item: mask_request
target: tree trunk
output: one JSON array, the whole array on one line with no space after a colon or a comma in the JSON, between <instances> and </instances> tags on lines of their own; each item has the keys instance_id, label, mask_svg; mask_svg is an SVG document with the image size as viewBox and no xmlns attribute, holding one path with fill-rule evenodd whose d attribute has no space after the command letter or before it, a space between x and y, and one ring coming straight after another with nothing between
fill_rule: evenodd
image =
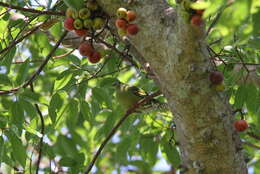
<instances>
[{"instance_id":1,"label":"tree trunk","mask_svg":"<svg viewBox=\"0 0 260 174\"><path fill-rule=\"evenodd\" d=\"M206 48L205 33L202 27L197 27L191 26L181 11L170 8L167 3L161 0L135 0L131 3L121 0L97 0L100 4L110 16L115 16L116 10L120 7L124 7L136 11L137 15L137 22L140 28L140 32L135 36L129 38L130 42L149 64L156 75L159 84L163 93L167 99L175 120L177 127L176 131L182 158L182 165L188 174L195 174L199 173L208 174L247 174L247 169L243 154L240 140L232 125L233 119L231 107L228 103L228 99L224 94L216 92L212 87L208 78L209 72L213 70L209 55Z\"/></svg>"}]
</instances>

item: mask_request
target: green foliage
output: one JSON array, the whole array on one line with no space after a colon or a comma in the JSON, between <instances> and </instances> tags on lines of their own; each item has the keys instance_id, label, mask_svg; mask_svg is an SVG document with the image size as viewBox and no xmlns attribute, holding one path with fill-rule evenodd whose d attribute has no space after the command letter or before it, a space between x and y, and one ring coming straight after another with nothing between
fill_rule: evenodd
<instances>
[{"instance_id":1,"label":"green foliage","mask_svg":"<svg viewBox=\"0 0 260 174\"><path fill-rule=\"evenodd\" d=\"M42 136L42 118L44 123L44 136L42 148L42 166L41 171L46 173L50 171L49 160L54 164L61 167L67 167L67 173L80 173L89 165L94 153L125 113L122 107L115 98L115 89L112 85L116 78L130 85L135 85L150 94L158 90L158 86L149 78L143 69L137 68L122 60L122 56L116 51L111 49L105 50L106 54L101 62L97 64L90 64L85 57L81 56L76 52L62 56L72 50L61 45L53 55L61 58L52 58L36 78L32 84L12 94L0 95L0 164L4 163L9 166L11 171L15 167L25 174L29 173L31 158L33 163L31 169L34 173L36 169L35 164L38 158L39 146ZM246 133L250 133L259 135L260 119L260 96L259 83L254 79L259 79L260 33L260 4L258 0L238 0L234 1L218 0L208 0L204 2L194 3L190 6L194 9L205 9L203 16L207 28L217 19L206 38L210 48L210 57L218 70L223 72L226 86L225 93L229 97L233 109L243 110L243 116L251 125L247 132L241 134L242 139L259 147L260 143ZM174 129L170 128L173 123L171 114L165 111L156 110L148 113L134 113L123 123L113 138L106 146L95 165L97 173L111 173L115 170L120 171L125 167L134 169L141 173L162 173L162 171L154 171L154 166L164 158L170 166L177 168L181 165L178 143L172 143ZM18 11L27 18L11 19L11 15L19 13L15 10L9 11L0 6L0 51L6 48L36 26L49 19L56 18L61 20L46 31L39 30L0 55L0 91L22 86L29 79L42 63L64 31L62 22L64 18ZM41 6L35 7L35 2L11 0L12 5L43 10L63 11L68 7L79 9L83 6L84 0L77 0L49 1ZM256 173L260 173L260 157L252 147L246 147L245 149L250 159L249 163ZM111 45L116 45L117 50L127 53L127 45L117 42L113 36L109 36L104 40ZM176 3L172 0L167 1L172 7L176 8ZM241 119L241 113L235 113L235 119ZM165 98L161 96L157 99L165 103ZM39 115L39 110L43 117Z\"/></svg>"}]
</instances>

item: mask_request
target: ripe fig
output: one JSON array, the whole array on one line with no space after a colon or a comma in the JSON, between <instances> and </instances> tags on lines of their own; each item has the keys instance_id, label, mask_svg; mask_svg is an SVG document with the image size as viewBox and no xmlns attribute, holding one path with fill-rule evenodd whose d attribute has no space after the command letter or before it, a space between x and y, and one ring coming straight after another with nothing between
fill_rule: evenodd
<instances>
[{"instance_id":1,"label":"ripe fig","mask_svg":"<svg viewBox=\"0 0 260 174\"><path fill-rule=\"evenodd\" d=\"M135 20L136 18L136 13L135 12L130 10L131 11L127 11L127 20L130 22Z\"/></svg>"},{"instance_id":2,"label":"ripe fig","mask_svg":"<svg viewBox=\"0 0 260 174\"><path fill-rule=\"evenodd\" d=\"M128 24L126 20L122 19L117 19L115 23L116 23L116 27L122 29L126 30Z\"/></svg>"},{"instance_id":3,"label":"ripe fig","mask_svg":"<svg viewBox=\"0 0 260 174\"><path fill-rule=\"evenodd\" d=\"M70 31L75 29L74 26L74 19L70 17L68 18L66 18L64 22L64 27L68 30Z\"/></svg>"},{"instance_id":4,"label":"ripe fig","mask_svg":"<svg viewBox=\"0 0 260 174\"><path fill-rule=\"evenodd\" d=\"M94 51L92 55L88 57L88 60L92 63L98 63L99 62L101 58L101 54L99 52L95 51Z\"/></svg>"},{"instance_id":5,"label":"ripe fig","mask_svg":"<svg viewBox=\"0 0 260 174\"><path fill-rule=\"evenodd\" d=\"M139 31L139 27L135 24L129 24L127 27L127 33L130 35L136 35Z\"/></svg>"},{"instance_id":6,"label":"ripe fig","mask_svg":"<svg viewBox=\"0 0 260 174\"><path fill-rule=\"evenodd\" d=\"M83 29L77 29L79 30L75 30L75 33L79 36L81 37L87 35L88 31L89 30Z\"/></svg>"},{"instance_id":7,"label":"ripe fig","mask_svg":"<svg viewBox=\"0 0 260 174\"><path fill-rule=\"evenodd\" d=\"M86 42L81 43L79 47L79 51L82 56L86 56L89 57L94 53L94 49L91 44L85 41Z\"/></svg>"},{"instance_id":8,"label":"ripe fig","mask_svg":"<svg viewBox=\"0 0 260 174\"><path fill-rule=\"evenodd\" d=\"M209 76L209 80L210 80L212 84L217 85L222 83L224 78L222 73L217 71L213 71L215 72L211 72Z\"/></svg>"},{"instance_id":9,"label":"ripe fig","mask_svg":"<svg viewBox=\"0 0 260 174\"><path fill-rule=\"evenodd\" d=\"M203 15L204 11L205 10L196 10L196 14L201 15Z\"/></svg>"},{"instance_id":10,"label":"ripe fig","mask_svg":"<svg viewBox=\"0 0 260 174\"><path fill-rule=\"evenodd\" d=\"M244 120L238 120L234 122L234 126L236 130L236 131L241 132L245 131L248 127L248 123Z\"/></svg>"},{"instance_id":11,"label":"ripe fig","mask_svg":"<svg viewBox=\"0 0 260 174\"><path fill-rule=\"evenodd\" d=\"M197 15L193 15L191 18L191 24L195 26L199 26L203 24L203 21L201 15L195 14Z\"/></svg>"}]
</instances>

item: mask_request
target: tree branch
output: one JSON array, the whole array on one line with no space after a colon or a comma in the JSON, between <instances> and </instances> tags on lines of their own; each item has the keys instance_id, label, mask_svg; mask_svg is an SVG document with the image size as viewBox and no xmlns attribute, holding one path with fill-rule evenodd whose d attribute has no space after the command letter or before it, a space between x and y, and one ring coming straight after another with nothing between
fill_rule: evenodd
<instances>
[{"instance_id":1,"label":"tree branch","mask_svg":"<svg viewBox=\"0 0 260 174\"><path fill-rule=\"evenodd\" d=\"M243 144L258 150L260 150L260 147L251 143L247 142L243 142Z\"/></svg>"},{"instance_id":2,"label":"tree branch","mask_svg":"<svg viewBox=\"0 0 260 174\"><path fill-rule=\"evenodd\" d=\"M257 135L253 133L248 132L250 133L247 133L247 135L257 140L260 140L260 136Z\"/></svg>"},{"instance_id":3,"label":"tree branch","mask_svg":"<svg viewBox=\"0 0 260 174\"><path fill-rule=\"evenodd\" d=\"M0 2L0 6L8 8L15 9L21 11L32 13L41 14L51 15L60 16L65 16L65 13L64 12L50 11L44 11L32 9L26 8L21 7L9 4L2 2Z\"/></svg>"},{"instance_id":4,"label":"tree branch","mask_svg":"<svg viewBox=\"0 0 260 174\"><path fill-rule=\"evenodd\" d=\"M39 104L35 104L35 107L40 118L41 122L41 131L42 137L41 135L40 141L38 147L39 148L38 152L39 150L38 154L39 153L37 161L36 170L36 172L34 173L38 174L39 170L40 162L41 162L42 152L43 140L45 132L45 125L43 115L38 105ZM30 84L31 90L33 93L34 91L33 84Z\"/></svg>"},{"instance_id":5,"label":"tree branch","mask_svg":"<svg viewBox=\"0 0 260 174\"><path fill-rule=\"evenodd\" d=\"M100 146L98 150L94 156L91 162L88 167L84 173L84 174L88 174L91 170L95 163L98 157L101 153L104 148L110 139L111 139L118 129L128 117L129 116L137 110L140 106L149 101L155 97L161 94L161 92L159 91L156 92L146 97L135 104L129 109L127 110L125 114L118 122L105 139Z\"/></svg>"},{"instance_id":6,"label":"tree branch","mask_svg":"<svg viewBox=\"0 0 260 174\"><path fill-rule=\"evenodd\" d=\"M61 43L63 39L64 39L68 32L66 31L65 31L59 40L55 45L48 55L47 56L43 63L40 66L37 70L31 77L31 78L20 86L15 88L13 88L9 90L0 90L0 95L14 93L21 89L21 88L25 88L30 85L41 72L45 66L51 58L54 53Z\"/></svg>"}]
</instances>

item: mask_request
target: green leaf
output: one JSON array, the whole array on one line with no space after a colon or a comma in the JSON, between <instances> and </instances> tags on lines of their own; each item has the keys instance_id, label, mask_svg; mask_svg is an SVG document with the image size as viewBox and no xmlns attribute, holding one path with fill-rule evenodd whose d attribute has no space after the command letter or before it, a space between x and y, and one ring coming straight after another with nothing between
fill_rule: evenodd
<instances>
[{"instance_id":1,"label":"green leaf","mask_svg":"<svg viewBox=\"0 0 260 174\"><path fill-rule=\"evenodd\" d=\"M27 59L20 67L17 74L18 74L16 77L16 81L17 85L21 85L25 80L28 75L29 65L29 59Z\"/></svg>"},{"instance_id":2,"label":"green leaf","mask_svg":"<svg viewBox=\"0 0 260 174\"><path fill-rule=\"evenodd\" d=\"M54 88L54 90L58 90L61 89L66 86L71 79L73 74L69 71L65 71L63 72L59 75L55 81Z\"/></svg>"},{"instance_id":3,"label":"green leaf","mask_svg":"<svg viewBox=\"0 0 260 174\"><path fill-rule=\"evenodd\" d=\"M246 101L245 100L246 104L246 105L249 111L253 113L256 113L260 105L259 106L258 97L258 91L255 85L251 84L247 85L247 92L246 90L247 94Z\"/></svg>"},{"instance_id":4,"label":"green leaf","mask_svg":"<svg viewBox=\"0 0 260 174\"><path fill-rule=\"evenodd\" d=\"M67 93L64 91L59 91L57 92L52 96L49 106L48 110L52 123L55 124L57 116L57 114L63 105L65 100L66 100L67 96Z\"/></svg>"},{"instance_id":5,"label":"green leaf","mask_svg":"<svg viewBox=\"0 0 260 174\"><path fill-rule=\"evenodd\" d=\"M69 167L76 166L77 165L77 161L75 159L68 157L63 157L59 162L60 165Z\"/></svg>"},{"instance_id":6,"label":"green leaf","mask_svg":"<svg viewBox=\"0 0 260 174\"><path fill-rule=\"evenodd\" d=\"M67 119L68 125L69 126L73 126L71 127L75 126L78 120L79 110L79 102L77 100L73 99L68 103Z\"/></svg>"},{"instance_id":7,"label":"green leaf","mask_svg":"<svg viewBox=\"0 0 260 174\"><path fill-rule=\"evenodd\" d=\"M196 10L205 9L210 6L210 2L199 1L191 4L191 8Z\"/></svg>"},{"instance_id":8,"label":"green leaf","mask_svg":"<svg viewBox=\"0 0 260 174\"><path fill-rule=\"evenodd\" d=\"M12 146L12 150L13 156L23 167L24 168L26 164L26 159L27 157L26 153L26 149L23 145L21 141L16 135L16 134L11 131L7 131L9 132L6 132L6 134L11 143Z\"/></svg>"},{"instance_id":9,"label":"green leaf","mask_svg":"<svg viewBox=\"0 0 260 174\"><path fill-rule=\"evenodd\" d=\"M21 99L20 102L22 107L25 111L28 116L32 119L36 117L37 117L37 113L34 105L31 103L25 100Z\"/></svg>"},{"instance_id":10,"label":"green leaf","mask_svg":"<svg viewBox=\"0 0 260 174\"><path fill-rule=\"evenodd\" d=\"M18 128L22 128L22 125L24 121L24 111L21 103L19 102L21 101L16 101L12 104L10 112L11 114L11 120L13 124L15 124Z\"/></svg>"},{"instance_id":11,"label":"green leaf","mask_svg":"<svg viewBox=\"0 0 260 174\"><path fill-rule=\"evenodd\" d=\"M4 74L0 74L0 84L3 85L12 85L12 82L8 76Z\"/></svg>"},{"instance_id":12,"label":"green leaf","mask_svg":"<svg viewBox=\"0 0 260 174\"><path fill-rule=\"evenodd\" d=\"M176 148L177 147L173 146L166 142L162 142L164 143L161 143L161 147L162 151L166 156L168 161L175 167L173 168L178 168L180 164L180 157L179 153Z\"/></svg>"},{"instance_id":13,"label":"green leaf","mask_svg":"<svg viewBox=\"0 0 260 174\"><path fill-rule=\"evenodd\" d=\"M7 75L10 71L10 67L11 65L16 52L16 47L14 47L10 49L7 53L5 57L3 57L3 60L2 60L2 57L1 57L0 61L1 59L2 61L1 62L2 65L6 66L7 70L7 74L6 72ZM5 55L4 53L3 55Z\"/></svg>"},{"instance_id":14,"label":"green leaf","mask_svg":"<svg viewBox=\"0 0 260 174\"><path fill-rule=\"evenodd\" d=\"M73 143L72 139L69 138L65 136L61 135L60 135L57 140L55 145L54 146L54 150L57 151L55 152L60 154L64 157L69 157L75 159L77 159L78 155L78 150L76 148L76 144Z\"/></svg>"},{"instance_id":15,"label":"green leaf","mask_svg":"<svg viewBox=\"0 0 260 174\"><path fill-rule=\"evenodd\" d=\"M88 103L84 101L81 101L80 104L80 110L84 117L87 121L92 122L93 121L91 117L91 112L90 114L91 111Z\"/></svg>"},{"instance_id":16,"label":"green leaf","mask_svg":"<svg viewBox=\"0 0 260 174\"><path fill-rule=\"evenodd\" d=\"M158 143L156 143L154 139L154 135L148 134L149 135L144 135L140 137L140 149L142 157L146 160L153 165L155 164L157 159L157 155L158 147L159 147Z\"/></svg>"},{"instance_id":17,"label":"green leaf","mask_svg":"<svg viewBox=\"0 0 260 174\"><path fill-rule=\"evenodd\" d=\"M63 0L65 4L69 7L77 10L81 9L84 5L84 0L75 0L77 1L73 0Z\"/></svg>"},{"instance_id":18,"label":"green leaf","mask_svg":"<svg viewBox=\"0 0 260 174\"><path fill-rule=\"evenodd\" d=\"M97 87L93 89L92 88L93 96L96 100L97 98L97 101L101 104L103 102L110 108L112 108L112 105L111 98L105 90L101 88L97 88Z\"/></svg>"},{"instance_id":19,"label":"green leaf","mask_svg":"<svg viewBox=\"0 0 260 174\"><path fill-rule=\"evenodd\" d=\"M0 165L2 162L4 149L4 141L1 135L0 137Z\"/></svg>"},{"instance_id":20,"label":"green leaf","mask_svg":"<svg viewBox=\"0 0 260 174\"><path fill-rule=\"evenodd\" d=\"M24 89L24 91L20 94L23 99L25 99L30 102L38 103L41 96L40 95L40 94L35 93L28 89Z\"/></svg>"},{"instance_id":21,"label":"green leaf","mask_svg":"<svg viewBox=\"0 0 260 174\"><path fill-rule=\"evenodd\" d=\"M237 91L236 90L235 100L234 107L236 108L240 108L238 109L242 108L247 96L247 90L246 85L242 85L240 86L239 87Z\"/></svg>"}]
</instances>

